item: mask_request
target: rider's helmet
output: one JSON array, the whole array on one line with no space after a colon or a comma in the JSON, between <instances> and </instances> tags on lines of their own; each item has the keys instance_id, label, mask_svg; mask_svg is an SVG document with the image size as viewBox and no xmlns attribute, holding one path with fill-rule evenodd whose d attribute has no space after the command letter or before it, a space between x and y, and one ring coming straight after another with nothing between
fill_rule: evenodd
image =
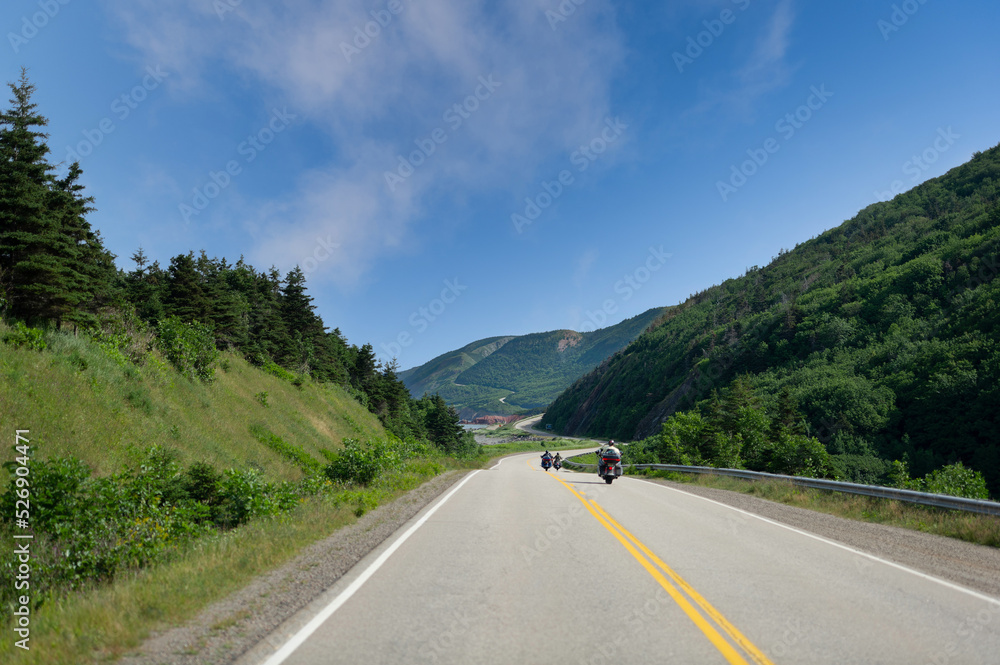
<instances>
[{"instance_id":1,"label":"rider's helmet","mask_svg":"<svg viewBox=\"0 0 1000 665\"><path fill-rule=\"evenodd\" d=\"M615 441L613 439L609 440L609 445L613 446L615 445Z\"/></svg>"}]
</instances>

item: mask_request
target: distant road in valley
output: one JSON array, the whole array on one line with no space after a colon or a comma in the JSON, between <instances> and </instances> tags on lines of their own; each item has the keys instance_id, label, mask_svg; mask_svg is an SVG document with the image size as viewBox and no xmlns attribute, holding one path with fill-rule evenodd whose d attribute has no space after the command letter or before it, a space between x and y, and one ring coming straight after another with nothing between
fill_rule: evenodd
<instances>
[{"instance_id":1,"label":"distant road in valley","mask_svg":"<svg viewBox=\"0 0 1000 665\"><path fill-rule=\"evenodd\" d=\"M515 427L531 434L543 437L558 438L573 440L585 440L579 437L573 437L561 436L545 430L538 429L535 427L544 415L544 413L515 422ZM588 450L587 452L593 452Z\"/></svg>"}]
</instances>

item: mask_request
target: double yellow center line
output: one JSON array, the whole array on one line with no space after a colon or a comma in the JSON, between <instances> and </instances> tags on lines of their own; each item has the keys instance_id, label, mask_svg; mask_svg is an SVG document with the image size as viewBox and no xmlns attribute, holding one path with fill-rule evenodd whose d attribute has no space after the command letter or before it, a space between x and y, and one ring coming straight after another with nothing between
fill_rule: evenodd
<instances>
[{"instance_id":1,"label":"double yellow center line","mask_svg":"<svg viewBox=\"0 0 1000 665\"><path fill-rule=\"evenodd\" d=\"M757 665L774 665L767 657L685 581L646 546L611 517L594 501L589 499L559 477L552 475L580 500L587 509L632 555L664 589L692 621L732 665L750 665L750 661ZM721 634L720 630L727 635L729 640ZM750 660L744 658L744 653Z\"/></svg>"}]
</instances>

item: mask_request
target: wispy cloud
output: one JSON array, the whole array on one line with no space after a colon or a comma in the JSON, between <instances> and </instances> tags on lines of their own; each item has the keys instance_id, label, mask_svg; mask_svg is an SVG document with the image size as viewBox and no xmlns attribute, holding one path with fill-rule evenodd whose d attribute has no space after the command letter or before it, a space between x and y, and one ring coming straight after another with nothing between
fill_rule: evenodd
<instances>
[{"instance_id":1,"label":"wispy cloud","mask_svg":"<svg viewBox=\"0 0 1000 665\"><path fill-rule=\"evenodd\" d=\"M310 0L240 4L221 21L208 1L194 0L161 3L150 0L104 0L124 27L129 42L143 57L176 71L175 89L197 103L218 94L211 83L222 77L241 77L270 103L286 105L330 137L336 149L329 162L303 175L295 191L256 206L260 212L249 230L258 243L257 252L280 265L308 255L318 236L334 235L346 251L322 263L316 271L346 285L358 280L378 257L394 250L411 231L425 197L507 188L535 177L535 170L555 156L569 153L611 114L610 86L626 50L608 0L589 0L554 32L543 14L551 2L439 0L402 1L400 14L380 16L384 25L372 28L372 6ZM387 189L384 174L436 128L448 130L448 139L401 187ZM448 109L474 95L480 78L492 76L501 86L455 129L443 118Z\"/></svg>"},{"instance_id":2,"label":"wispy cloud","mask_svg":"<svg viewBox=\"0 0 1000 665\"><path fill-rule=\"evenodd\" d=\"M727 77L706 83L702 89L701 100L683 114L688 117L697 116L716 109L720 109L746 117L752 116L758 101L766 94L787 85L795 68L788 60L788 52L795 21L794 0L779 0L757 36L745 64L735 68Z\"/></svg>"},{"instance_id":3,"label":"wispy cloud","mask_svg":"<svg viewBox=\"0 0 1000 665\"><path fill-rule=\"evenodd\" d=\"M595 249L590 249L577 258L573 278L573 282L576 287L580 288L584 286L590 273L591 269L599 257L599 251Z\"/></svg>"},{"instance_id":4,"label":"wispy cloud","mask_svg":"<svg viewBox=\"0 0 1000 665\"><path fill-rule=\"evenodd\" d=\"M739 71L738 76L742 86L741 94L752 99L767 91L787 83L790 76L790 68L786 60L786 55L790 41L790 33L794 23L794 13L791 0L781 0L767 23L765 31L758 40L753 54L748 64Z\"/></svg>"}]
</instances>

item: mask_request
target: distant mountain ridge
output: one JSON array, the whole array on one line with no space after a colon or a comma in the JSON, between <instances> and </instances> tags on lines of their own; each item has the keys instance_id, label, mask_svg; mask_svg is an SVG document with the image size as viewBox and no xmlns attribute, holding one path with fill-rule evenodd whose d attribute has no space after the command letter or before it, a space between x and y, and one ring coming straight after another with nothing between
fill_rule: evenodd
<instances>
[{"instance_id":1,"label":"distant mountain ridge","mask_svg":"<svg viewBox=\"0 0 1000 665\"><path fill-rule=\"evenodd\" d=\"M545 406L577 379L593 369L638 336L669 308L654 308L613 326L585 333L568 330L560 330L517 336L498 336L475 341L459 349L443 354L420 366L400 372L398 376L415 397L428 393L438 393L465 418L490 414L506 415Z\"/></svg>"}]
</instances>

